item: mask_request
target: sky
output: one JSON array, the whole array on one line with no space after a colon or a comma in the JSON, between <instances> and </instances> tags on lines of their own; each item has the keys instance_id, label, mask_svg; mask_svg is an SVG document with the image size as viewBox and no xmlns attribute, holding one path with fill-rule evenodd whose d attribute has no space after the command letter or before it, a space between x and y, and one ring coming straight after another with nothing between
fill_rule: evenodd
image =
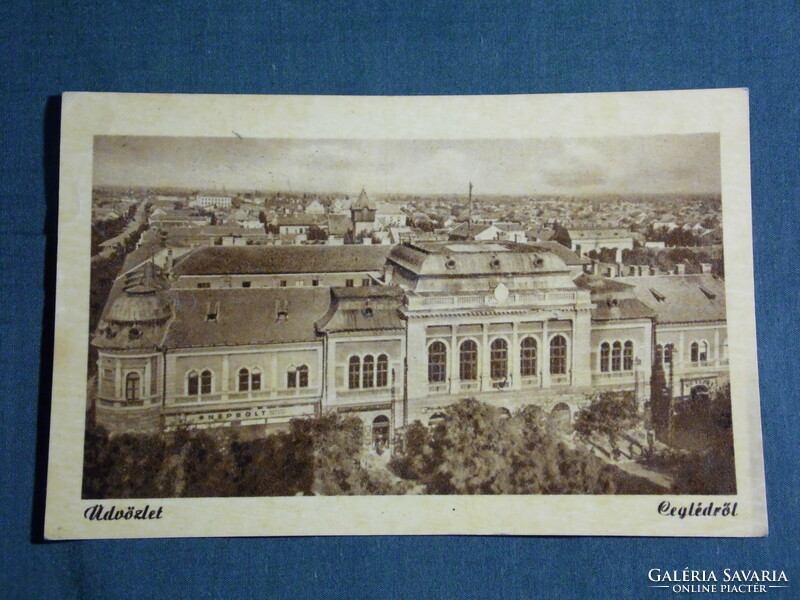
<instances>
[{"instance_id":1,"label":"sky","mask_svg":"<svg viewBox=\"0 0 800 600\"><path fill-rule=\"evenodd\" d=\"M362 187L373 193L436 194L464 193L471 181L476 194L703 194L720 192L719 136L715 134L696 134L632 137L459 140L331 140L102 136L95 137L93 174L95 185L174 187L198 189L358 193Z\"/></svg>"}]
</instances>

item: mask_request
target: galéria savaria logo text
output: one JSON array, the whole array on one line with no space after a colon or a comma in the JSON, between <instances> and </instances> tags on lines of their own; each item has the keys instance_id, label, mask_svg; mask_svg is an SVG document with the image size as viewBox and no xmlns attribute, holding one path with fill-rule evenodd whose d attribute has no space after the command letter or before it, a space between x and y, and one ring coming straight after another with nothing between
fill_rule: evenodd
<instances>
[{"instance_id":1,"label":"gal\u00e9ria savaria logo text","mask_svg":"<svg viewBox=\"0 0 800 600\"><path fill-rule=\"evenodd\" d=\"M647 577L650 583L649 587L670 589L674 593L764 593L777 588L789 588L789 579L783 570L755 570L726 568L721 570L697 570L686 568L682 570L671 570L654 568L647 571Z\"/></svg>"}]
</instances>

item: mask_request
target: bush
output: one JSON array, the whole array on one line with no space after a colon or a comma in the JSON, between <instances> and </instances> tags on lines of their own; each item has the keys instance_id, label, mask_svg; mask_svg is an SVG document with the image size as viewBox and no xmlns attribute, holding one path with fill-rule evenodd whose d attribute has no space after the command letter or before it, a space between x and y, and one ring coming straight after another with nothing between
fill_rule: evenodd
<instances>
[{"instance_id":1,"label":"bush","mask_svg":"<svg viewBox=\"0 0 800 600\"><path fill-rule=\"evenodd\" d=\"M636 400L632 392L601 392L592 399L590 405L578 411L575 418L574 428L580 437L587 441L597 434L606 438L614 451L619 449L617 443L621 435L626 431L634 427L638 422Z\"/></svg>"},{"instance_id":2,"label":"bush","mask_svg":"<svg viewBox=\"0 0 800 600\"><path fill-rule=\"evenodd\" d=\"M529 406L510 416L496 408L468 398L448 407L445 421L431 430L426 430L417 422L407 429L405 453L391 461L390 468L399 476L423 483L427 494L540 494L613 493L613 467L584 451L570 448L550 431L546 414L537 407Z\"/></svg>"}]
</instances>

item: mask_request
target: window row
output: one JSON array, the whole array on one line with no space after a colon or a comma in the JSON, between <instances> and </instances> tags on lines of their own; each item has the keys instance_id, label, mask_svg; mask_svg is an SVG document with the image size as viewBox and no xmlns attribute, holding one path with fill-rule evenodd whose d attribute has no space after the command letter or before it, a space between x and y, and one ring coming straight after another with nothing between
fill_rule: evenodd
<instances>
[{"instance_id":1,"label":"window row","mask_svg":"<svg viewBox=\"0 0 800 600\"><path fill-rule=\"evenodd\" d=\"M703 339L699 341L693 341L690 345L689 360L693 363L703 363L708 361L709 351L709 343ZM673 362L674 348L674 344L668 344L664 345L658 344L656 347L656 361L665 364L669 364ZM727 353L727 339L723 346L723 351Z\"/></svg>"},{"instance_id":2,"label":"window row","mask_svg":"<svg viewBox=\"0 0 800 600\"><path fill-rule=\"evenodd\" d=\"M187 374L186 384L187 394L193 396L211 394L213 390L213 384L214 374L207 369L200 372L192 371ZM259 368L241 368L237 373L237 390L241 392L252 391L260 391L262 387L262 375ZM286 375L286 387L291 389L296 388L307 388L309 384L309 369L307 365L288 368Z\"/></svg>"},{"instance_id":3,"label":"window row","mask_svg":"<svg viewBox=\"0 0 800 600\"><path fill-rule=\"evenodd\" d=\"M353 356L349 359L348 366L348 389L357 389L362 388L366 389L376 387L380 388L388 386L388 356L385 354L381 354L376 357L371 355L367 355L362 358L358 356Z\"/></svg>"},{"instance_id":4,"label":"window row","mask_svg":"<svg viewBox=\"0 0 800 600\"><path fill-rule=\"evenodd\" d=\"M632 341L628 340L623 343L618 341L611 343L607 342L603 342L600 347L600 372L609 372L632 371L634 364L634 346Z\"/></svg>"},{"instance_id":5,"label":"window row","mask_svg":"<svg viewBox=\"0 0 800 600\"><path fill-rule=\"evenodd\" d=\"M477 342L468 338L459 344L459 380L464 381L477 381L479 374L479 355ZM496 338L490 344L489 363L490 377L494 380L503 380L509 376L509 348L507 340L503 338ZM444 342L435 341L428 346L428 383L441 383L447 380L447 347ZM519 344L520 372L521 377L532 377L538 375L538 344L534 337L524 337ZM567 341L563 336L557 335L550 340L549 366L551 375L564 375L567 371Z\"/></svg>"}]
</instances>

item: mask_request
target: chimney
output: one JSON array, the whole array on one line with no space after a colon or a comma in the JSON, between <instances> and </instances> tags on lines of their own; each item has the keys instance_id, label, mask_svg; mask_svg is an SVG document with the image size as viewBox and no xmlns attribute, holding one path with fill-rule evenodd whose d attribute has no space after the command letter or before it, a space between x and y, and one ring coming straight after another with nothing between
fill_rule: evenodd
<instances>
[{"instance_id":1,"label":"chimney","mask_svg":"<svg viewBox=\"0 0 800 600\"><path fill-rule=\"evenodd\" d=\"M286 320L288 316L288 300L286 301L276 300L276 319L280 321Z\"/></svg>"},{"instance_id":2,"label":"chimney","mask_svg":"<svg viewBox=\"0 0 800 600\"><path fill-rule=\"evenodd\" d=\"M711 274L712 265L709 263L701 263L701 270L702 274Z\"/></svg>"}]
</instances>

